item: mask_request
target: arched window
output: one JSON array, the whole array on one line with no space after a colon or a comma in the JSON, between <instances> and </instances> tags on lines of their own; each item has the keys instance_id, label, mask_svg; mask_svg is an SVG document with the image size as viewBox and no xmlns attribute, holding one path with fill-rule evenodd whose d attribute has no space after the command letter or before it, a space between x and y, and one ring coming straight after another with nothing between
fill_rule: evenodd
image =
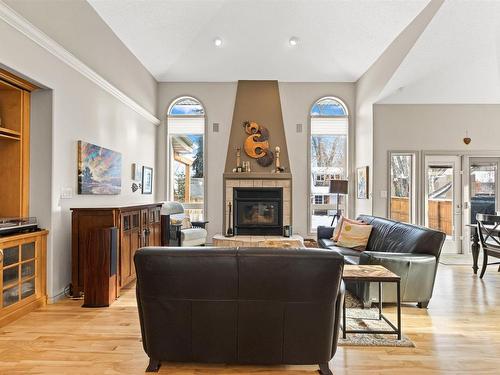
<instances>
[{"instance_id":1,"label":"arched window","mask_svg":"<svg viewBox=\"0 0 500 375\"><path fill-rule=\"evenodd\" d=\"M200 220L204 219L205 185L204 181L205 171L205 111L201 103L193 97L182 97L173 101L168 109L167 128L169 147L168 173L169 179L168 184L169 188L168 199L183 203L186 212L192 220Z\"/></svg>"},{"instance_id":2,"label":"arched window","mask_svg":"<svg viewBox=\"0 0 500 375\"><path fill-rule=\"evenodd\" d=\"M315 232L318 225L331 225L332 217L336 212L337 196L329 194L329 179L348 179L348 110L342 101L334 97L324 97L313 103L310 114L310 181L310 232ZM347 208L347 199L341 196L339 203L343 213Z\"/></svg>"}]
</instances>

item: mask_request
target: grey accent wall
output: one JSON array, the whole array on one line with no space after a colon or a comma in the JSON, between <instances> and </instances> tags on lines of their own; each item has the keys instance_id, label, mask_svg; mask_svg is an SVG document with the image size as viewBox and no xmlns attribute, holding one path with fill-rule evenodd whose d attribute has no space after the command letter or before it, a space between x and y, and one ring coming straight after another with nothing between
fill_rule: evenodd
<instances>
[{"instance_id":1,"label":"grey accent wall","mask_svg":"<svg viewBox=\"0 0 500 375\"><path fill-rule=\"evenodd\" d=\"M239 81L238 83L230 136L226 159L225 172L230 173L236 166L236 149L241 148L241 161L249 161L253 172L270 173L274 168L274 162L269 166L264 167L258 164L257 159L252 158L247 155L244 149L245 140L250 136L245 131L243 124L246 121L253 121L269 130L269 150L276 158L275 151L275 147L280 147L280 161L286 172L290 172L290 166L286 139L284 129L278 81Z\"/></svg>"}]
</instances>

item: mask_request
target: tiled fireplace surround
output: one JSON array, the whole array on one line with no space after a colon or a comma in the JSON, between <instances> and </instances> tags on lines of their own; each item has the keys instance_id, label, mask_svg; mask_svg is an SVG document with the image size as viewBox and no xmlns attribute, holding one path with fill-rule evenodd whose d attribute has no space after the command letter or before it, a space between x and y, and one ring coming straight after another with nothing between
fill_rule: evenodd
<instances>
[{"instance_id":1,"label":"tiled fireplace surround","mask_svg":"<svg viewBox=\"0 0 500 375\"><path fill-rule=\"evenodd\" d=\"M266 187L281 187L283 190L283 225L292 225L292 185L291 174L287 173L278 174L268 173L253 173L224 173L224 195L223 199L224 205L224 234L227 229L229 220L229 202L233 203L233 188L238 187L253 187L257 188Z\"/></svg>"}]
</instances>

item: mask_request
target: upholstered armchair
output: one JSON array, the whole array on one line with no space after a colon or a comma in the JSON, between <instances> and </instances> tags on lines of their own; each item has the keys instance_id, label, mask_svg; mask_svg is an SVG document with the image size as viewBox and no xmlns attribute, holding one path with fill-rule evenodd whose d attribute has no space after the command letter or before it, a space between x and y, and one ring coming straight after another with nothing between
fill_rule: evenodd
<instances>
[{"instance_id":1,"label":"upholstered armchair","mask_svg":"<svg viewBox=\"0 0 500 375\"><path fill-rule=\"evenodd\" d=\"M162 242L162 246L176 246L181 247L204 246L207 238L207 233L206 226L209 221L192 221L190 228L183 228L182 220L185 217L184 212L184 208L180 202L165 202L161 210Z\"/></svg>"}]
</instances>

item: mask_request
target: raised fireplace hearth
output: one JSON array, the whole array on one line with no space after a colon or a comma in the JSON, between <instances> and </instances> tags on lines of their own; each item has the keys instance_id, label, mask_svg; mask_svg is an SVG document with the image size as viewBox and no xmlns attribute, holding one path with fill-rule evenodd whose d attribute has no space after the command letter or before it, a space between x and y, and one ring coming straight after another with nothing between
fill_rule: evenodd
<instances>
[{"instance_id":1,"label":"raised fireplace hearth","mask_svg":"<svg viewBox=\"0 0 500 375\"><path fill-rule=\"evenodd\" d=\"M233 189L234 225L234 233L237 235L282 235L283 231L283 189L280 187L237 187Z\"/></svg>"}]
</instances>

